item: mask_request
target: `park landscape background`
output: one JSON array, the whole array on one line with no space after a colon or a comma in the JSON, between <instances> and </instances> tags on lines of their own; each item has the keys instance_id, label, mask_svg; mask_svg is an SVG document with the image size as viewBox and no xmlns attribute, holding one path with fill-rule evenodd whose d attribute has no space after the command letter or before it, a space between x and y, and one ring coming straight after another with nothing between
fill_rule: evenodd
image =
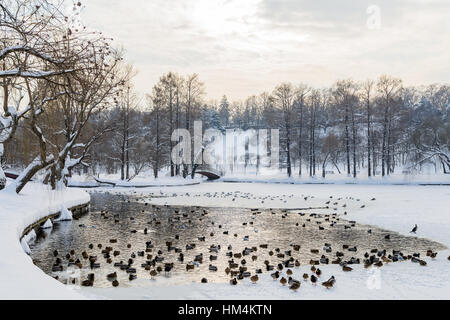
<instances>
[{"instance_id":1,"label":"park landscape background","mask_svg":"<svg viewBox=\"0 0 450 320\"><path fill-rule=\"evenodd\" d=\"M238 295L228 284L187 284L177 286L161 277L154 288L80 290L62 285L38 269L26 254L35 239L33 233L23 234L25 229L36 222L57 212L72 216L66 209L90 202L87 186L91 192L143 197L156 206L222 206L267 209L280 205L283 210L305 206L304 194L324 203L332 197L363 201L348 212L342 207L335 211L361 223L376 225L408 236L415 223L419 225L417 236L431 239L450 246L448 186L450 182L450 85L444 81L411 82L392 72L369 73L370 77L351 78L352 70L324 86L307 80L310 75L301 72L281 75L248 94L243 98L227 98L234 95L225 84L217 97L208 93L210 73L204 82L201 70L187 70L176 63L155 76L158 80L143 86L140 67L128 59L130 48L120 44L127 39L112 39L108 34L83 24L83 11L90 7L76 1L26 0L1 0L0 5L0 160L0 243L9 243L0 262L1 298L51 299L116 298L160 299L181 298L297 299L289 290L283 290L265 274L257 287L244 281ZM204 130L212 128L225 134L227 130L278 129L280 133L280 168L266 171L259 162L245 154L242 161L214 167L221 172L221 180L213 183L193 174L191 164L173 164L170 152L179 141L172 141L171 136L174 129L186 129L193 135L194 121L202 121ZM338 285L332 290L305 286L300 297L330 299L448 299L449 285L447 250L443 251L423 269L409 263L388 264L381 269L381 284L376 291L364 284L371 275L365 269L356 267L353 273L342 275L339 267L329 266L326 275L338 274ZM234 196L236 201L219 201L211 197L213 192ZM293 199L283 205L267 197L283 197L291 193ZM306 265L296 270L297 276L307 271ZM447 70L448 66L443 64L432 68ZM279 7L283 13L292 4ZM248 200L238 197L248 193ZM222 34L216 30L208 36ZM393 63L399 64L400 54Z\"/></svg>"}]
</instances>

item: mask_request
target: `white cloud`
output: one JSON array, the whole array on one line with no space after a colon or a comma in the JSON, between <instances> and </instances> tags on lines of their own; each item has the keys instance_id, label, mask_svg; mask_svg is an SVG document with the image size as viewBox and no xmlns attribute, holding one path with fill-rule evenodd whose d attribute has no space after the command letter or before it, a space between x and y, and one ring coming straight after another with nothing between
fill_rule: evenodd
<instances>
[{"instance_id":1,"label":"white cloud","mask_svg":"<svg viewBox=\"0 0 450 320\"><path fill-rule=\"evenodd\" d=\"M216 99L225 94L232 98L241 99L249 95L272 89L279 81L305 82L319 86L331 84L338 77L363 79L385 73L401 76L407 84L418 84L434 82L448 82L450 41L448 35L450 28L450 2L446 0L362 0L358 1L342 0L179 0L126 1L110 0L89 0L82 17L87 25L105 32L126 48L128 60L136 65L140 72L136 80L136 86L142 93L149 92L162 73L172 70L183 74L197 72L206 84L208 96ZM366 26L367 16L366 9L373 3L381 8L381 30L368 30Z\"/></svg>"}]
</instances>

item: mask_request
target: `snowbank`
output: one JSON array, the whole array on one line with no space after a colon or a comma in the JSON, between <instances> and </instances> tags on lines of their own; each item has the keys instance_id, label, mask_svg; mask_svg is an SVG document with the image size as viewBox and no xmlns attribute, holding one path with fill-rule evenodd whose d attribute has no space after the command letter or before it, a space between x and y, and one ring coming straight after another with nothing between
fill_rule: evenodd
<instances>
[{"instance_id":1,"label":"snowbank","mask_svg":"<svg viewBox=\"0 0 450 320\"><path fill-rule=\"evenodd\" d=\"M244 183L220 183L212 182L193 187L182 187L126 191L143 195L150 192L161 193L163 197L151 198L151 202L157 204L213 206L218 207L228 206L252 208L303 208L323 203L331 197L352 197L360 200L357 205L349 203L346 209L339 208L337 212L342 215L344 209L348 212L347 219L378 226L407 235L416 223L419 227L417 236L438 241L450 248L450 188L443 186L342 185L300 185ZM425 258L429 266L422 267L408 261L389 264L379 269L364 269L362 265L352 265L354 271L345 274L338 266L330 265L320 267L323 272L322 281L333 275L337 278L336 286L329 291L320 285L315 286L302 281L302 287L295 293L270 278L268 274L261 275L259 282L255 285L246 279L236 287L228 284L198 283L174 285L174 281L160 277L155 280L140 280L139 287L106 289L90 288L82 291L89 296L116 299L280 299L450 299L450 261L446 260L450 254L450 250L440 251L436 259ZM294 269L294 278L301 279L303 273L309 271L309 265ZM270 196L262 204L260 200L238 196L249 192L255 196ZM283 195L293 195L287 203L271 197ZM214 192L225 193L230 196L218 197L210 197ZM305 200L307 194L315 197ZM235 201L229 201L235 196Z\"/></svg>"},{"instance_id":2,"label":"snowbank","mask_svg":"<svg viewBox=\"0 0 450 320\"><path fill-rule=\"evenodd\" d=\"M25 228L42 218L60 211L62 206L68 208L89 202L90 198L85 191L78 189L52 191L46 186L36 183L29 183L20 195L6 190L0 191L0 253L0 299L81 299L85 298L76 291L72 290L48 276L41 270L33 264L31 259L24 251L27 246L25 236L21 245L20 238Z\"/></svg>"},{"instance_id":3,"label":"snowbank","mask_svg":"<svg viewBox=\"0 0 450 320\"><path fill-rule=\"evenodd\" d=\"M29 257L24 253L18 240L23 229L37 219L59 208L63 202L67 207L84 202L89 199L84 191L77 189L55 193L30 185L24 191L24 195L18 196L0 192L0 238L2 249L0 264L0 298L45 299L72 299L81 297L103 299L265 299L448 299L450 295L450 262L446 259L450 254L450 250L439 252L436 259L425 258L429 266L422 267L410 262L392 263L378 269L365 269L360 265L354 265L354 271L345 273L336 265L321 266L323 280L333 275L337 278L336 286L330 290L303 281L300 289L295 293L270 278L270 274L263 274L257 284L251 284L247 278L236 287L228 284L198 283L174 285L174 279L159 277L155 280L136 279L137 287L104 289L67 287L52 279L32 264ZM226 183L214 182L191 186L147 188L107 189L116 193L126 193L149 196L151 202L157 204L215 206L228 206L252 208L303 208L323 204L330 196L359 198L360 202L352 201L346 209L348 214L345 218L367 224L372 224L407 235L415 223L419 226L417 236L436 240L450 247L450 188L445 186L343 185L305 185L246 183ZM234 195L249 193L255 196L269 196L262 204L260 199L236 196L234 201L229 201ZM301 275L309 269L309 265L294 269L294 278L301 279ZM292 195L286 203L273 196ZM210 196L216 192L228 194L221 198ZM344 209L339 207L337 213L342 214ZM36 203L41 203L40 208L36 209ZM150 197L157 193L159 197Z\"/></svg>"},{"instance_id":4,"label":"snowbank","mask_svg":"<svg viewBox=\"0 0 450 320\"><path fill-rule=\"evenodd\" d=\"M69 179L69 187L91 188L103 186L107 185L111 186L132 188L133 187L139 188L148 187L175 186L196 185L204 181L206 179L196 177L195 179L187 178L186 179L178 176L176 177L166 177L156 178L147 176L137 177L130 181L122 181L114 175L113 176L99 177L97 181L90 177L82 176L74 176Z\"/></svg>"},{"instance_id":5,"label":"snowbank","mask_svg":"<svg viewBox=\"0 0 450 320\"><path fill-rule=\"evenodd\" d=\"M285 173L278 174L263 175L241 174L226 174L220 181L227 182L257 183L282 184L349 184L372 185L450 185L450 174L402 174L398 173L383 177L380 175L373 177L368 177L367 173L363 174L359 174L357 178L354 178L345 174L330 174L326 175L326 178L322 178L320 173L315 177L304 176L300 178L297 176L288 178Z\"/></svg>"}]
</instances>

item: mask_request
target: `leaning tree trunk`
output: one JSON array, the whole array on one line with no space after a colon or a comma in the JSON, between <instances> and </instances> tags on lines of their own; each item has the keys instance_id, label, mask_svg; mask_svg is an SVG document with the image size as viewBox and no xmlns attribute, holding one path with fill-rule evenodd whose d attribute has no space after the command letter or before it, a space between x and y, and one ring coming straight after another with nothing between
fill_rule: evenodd
<instances>
[{"instance_id":1,"label":"leaning tree trunk","mask_svg":"<svg viewBox=\"0 0 450 320\"><path fill-rule=\"evenodd\" d=\"M24 187L32 178L37 172L49 165L49 163L54 159L52 158L48 159L44 162L38 159L40 158L38 156L19 176L16 180L15 183L15 190L17 194L21 191Z\"/></svg>"},{"instance_id":2,"label":"leaning tree trunk","mask_svg":"<svg viewBox=\"0 0 450 320\"><path fill-rule=\"evenodd\" d=\"M0 165L0 190L4 189L4 188L6 185L6 177L1 166L1 163Z\"/></svg>"},{"instance_id":3,"label":"leaning tree trunk","mask_svg":"<svg viewBox=\"0 0 450 320\"><path fill-rule=\"evenodd\" d=\"M6 185L6 177L2 168L3 160L3 144L0 143L0 190L4 189L4 188Z\"/></svg>"}]
</instances>

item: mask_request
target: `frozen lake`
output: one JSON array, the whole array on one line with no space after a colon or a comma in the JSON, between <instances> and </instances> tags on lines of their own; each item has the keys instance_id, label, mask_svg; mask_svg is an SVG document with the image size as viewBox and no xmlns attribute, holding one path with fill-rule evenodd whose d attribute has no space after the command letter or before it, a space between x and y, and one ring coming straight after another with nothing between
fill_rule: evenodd
<instances>
[{"instance_id":1,"label":"frozen lake","mask_svg":"<svg viewBox=\"0 0 450 320\"><path fill-rule=\"evenodd\" d=\"M444 250L445 246L427 239L402 235L396 232L347 220L342 210L366 206L359 199L351 197L338 197L318 198L306 195L301 198L310 205L295 209L272 209L263 204L262 209L183 206L177 205L151 205L145 196L132 193L125 194L91 193L91 212L77 220L56 224L51 231L41 231L36 242L32 247L32 257L36 264L49 275L56 276L64 283L72 283L72 278L86 279L92 272L95 276L94 287L107 288L113 286L107 275L116 271L120 287L151 286L163 276L165 283L176 285L201 282L202 277L213 283L228 283L231 278L238 277L239 269L253 275L259 272L272 273L282 264L285 271L289 268L293 269L299 264L303 266L319 261L319 268L327 269L326 264L338 263L361 264L369 256L374 256L379 260L384 253L392 258L393 251L400 251L406 256L418 253L423 258L428 250ZM233 204L245 198L249 201L289 203L295 195L253 195L249 193L222 192L207 193L208 202L217 198L217 203L222 203L226 197ZM172 198L188 197L195 200L196 194L171 195ZM95 256L98 266L90 267L88 256ZM149 271L161 269L153 282ZM169 274L164 271L166 264L171 265ZM130 281L129 274L136 275L137 279ZM73 264L80 260L81 269ZM108 246L112 249L109 254L104 251ZM192 270L186 271L186 265L193 266ZM229 273L224 271L234 264ZM157 201L164 202L164 196ZM57 259L61 260L54 268ZM61 265L64 271L59 271Z\"/></svg>"}]
</instances>

